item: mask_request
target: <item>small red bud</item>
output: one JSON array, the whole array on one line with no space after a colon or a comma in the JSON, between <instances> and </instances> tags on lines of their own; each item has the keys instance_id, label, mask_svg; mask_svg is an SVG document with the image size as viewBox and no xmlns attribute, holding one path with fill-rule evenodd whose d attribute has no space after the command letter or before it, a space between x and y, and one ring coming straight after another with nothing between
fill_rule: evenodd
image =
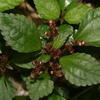
<instances>
[{"instance_id":1,"label":"small red bud","mask_svg":"<svg viewBox=\"0 0 100 100\"><path fill-rule=\"evenodd\" d=\"M58 71L55 71L54 74L56 77L62 77L63 76L62 72Z\"/></svg>"},{"instance_id":2,"label":"small red bud","mask_svg":"<svg viewBox=\"0 0 100 100\"><path fill-rule=\"evenodd\" d=\"M80 41L79 44L79 46L82 46L86 43L84 41Z\"/></svg>"},{"instance_id":3,"label":"small red bud","mask_svg":"<svg viewBox=\"0 0 100 100\"><path fill-rule=\"evenodd\" d=\"M37 63L34 61L31 63L34 65Z\"/></svg>"},{"instance_id":4,"label":"small red bud","mask_svg":"<svg viewBox=\"0 0 100 100\"><path fill-rule=\"evenodd\" d=\"M48 23L51 24L53 23L53 20L49 20Z\"/></svg>"}]
</instances>

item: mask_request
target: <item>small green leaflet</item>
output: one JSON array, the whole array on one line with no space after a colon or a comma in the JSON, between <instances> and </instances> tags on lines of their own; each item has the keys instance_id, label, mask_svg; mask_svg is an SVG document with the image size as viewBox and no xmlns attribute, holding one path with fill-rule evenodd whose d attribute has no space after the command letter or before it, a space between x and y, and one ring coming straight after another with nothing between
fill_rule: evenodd
<instances>
[{"instance_id":1,"label":"small green leaflet","mask_svg":"<svg viewBox=\"0 0 100 100\"><path fill-rule=\"evenodd\" d=\"M96 59L87 54L83 53L77 53L67 56L65 56L60 59L60 63L62 67L62 72L64 73L66 80L67 80L71 83L77 86L88 86L86 85L90 86L92 85L99 84L100 82L100 66L98 62L97 63Z\"/></svg>"},{"instance_id":2,"label":"small green leaflet","mask_svg":"<svg viewBox=\"0 0 100 100\"><path fill-rule=\"evenodd\" d=\"M4 77L0 77L0 100L12 100L13 98L13 96L14 98L16 94L16 90L13 85L11 81L8 80Z\"/></svg>"},{"instance_id":3,"label":"small green leaflet","mask_svg":"<svg viewBox=\"0 0 100 100\"><path fill-rule=\"evenodd\" d=\"M58 3L57 0L33 0L35 4L37 11L41 16L42 17L49 20L54 20L59 18L60 14L60 8Z\"/></svg>"},{"instance_id":4,"label":"small green leaflet","mask_svg":"<svg viewBox=\"0 0 100 100\"><path fill-rule=\"evenodd\" d=\"M37 81L33 83L30 81L26 81L27 89L28 89L31 100L38 100L43 97L46 96L47 96L51 93L52 93L54 86L53 81L52 81L48 78L44 77L44 78L40 80L35 80Z\"/></svg>"},{"instance_id":5,"label":"small green leaflet","mask_svg":"<svg viewBox=\"0 0 100 100\"><path fill-rule=\"evenodd\" d=\"M80 25L78 32L75 34L74 39L77 40L81 40L85 41L87 45L95 46L100 47L100 8L98 8L90 10Z\"/></svg>"},{"instance_id":6,"label":"small green leaflet","mask_svg":"<svg viewBox=\"0 0 100 100\"><path fill-rule=\"evenodd\" d=\"M64 97L57 95L54 94L52 95L47 99L50 100L66 100Z\"/></svg>"},{"instance_id":7,"label":"small green leaflet","mask_svg":"<svg viewBox=\"0 0 100 100\"><path fill-rule=\"evenodd\" d=\"M14 64L22 68L27 69L32 69L36 67L31 63L33 62L27 62L29 63L17 64L18 63Z\"/></svg>"},{"instance_id":8,"label":"small green leaflet","mask_svg":"<svg viewBox=\"0 0 100 100\"><path fill-rule=\"evenodd\" d=\"M25 1L23 0L0 0L0 12L2 12L6 10L12 9L17 6L21 3Z\"/></svg>"},{"instance_id":9,"label":"small green leaflet","mask_svg":"<svg viewBox=\"0 0 100 100\"><path fill-rule=\"evenodd\" d=\"M36 61L43 62L43 63L47 63L49 60L50 62L51 56L47 54L42 54L41 56L36 59Z\"/></svg>"},{"instance_id":10,"label":"small green leaflet","mask_svg":"<svg viewBox=\"0 0 100 100\"><path fill-rule=\"evenodd\" d=\"M20 15L8 14L0 13L0 30L2 31L1 33L6 41L8 45L9 45L15 50L19 52L21 52L25 53L37 51L41 49L41 43L39 38L39 34L37 33L35 24L30 20L25 17L26 16Z\"/></svg>"},{"instance_id":11,"label":"small green leaflet","mask_svg":"<svg viewBox=\"0 0 100 100\"><path fill-rule=\"evenodd\" d=\"M73 30L72 26L66 24L62 25L59 27L59 29L58 33L59 33L57 37L54 39L53 43L53 47L57 49L57 48L61 48L70 35L72 34Z\"/></svg>"},{"instance_id":12,"label":"small green leaflet","mask_svg":"<svg viewBox=\"0 0 100 100\"><path fill-rule=\"evenodd\" d=\"M82 20L88 11L89 11L90 7L87 6L83 4L77 3L76 2L74 3L72 2L67 8L66 13L64 18L65 20L66 21L71 24L79 24Z\"/></svg>"}]
</instances>

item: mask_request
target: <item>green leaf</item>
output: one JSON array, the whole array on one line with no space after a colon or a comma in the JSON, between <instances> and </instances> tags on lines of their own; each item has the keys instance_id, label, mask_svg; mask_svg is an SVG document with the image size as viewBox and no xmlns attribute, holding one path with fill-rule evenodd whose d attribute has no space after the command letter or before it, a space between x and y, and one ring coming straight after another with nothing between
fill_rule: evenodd
<instances>
[{"instance_id":1,"label":"green leaf","mask_svg":"<svg viewBox=\"0 0 100 100\"><path fill-rule=\"evenodd\" d=\"M70 35L72 34L73 30L72 26L65 24L66 25L61 25L59 28L59 32L58 30L59 35L54 39L53 43L53 47L56 48L61 48Z\"/></svg>"},{"instance_id":2,"label":"green leaf","mask_svg":"<svg viewBox=\"0 0 100 100\"><path fill-rule=\"evenodd\" d=\"M49 100L67 100L63 97L58 95L53 94L52 96L47 99Z\"/></svg>"},{"instance_id":3,"label":"green leaf","mask_svg":"<svg viewBox=\"0 0 100 100\"><path fill-rule=\"evenodd\" d=\"M22 68L27 69L31 69L36 67L31 63L33 62L29 62L29 63L20 64L16 63L14 64Z\"/></svg>"},{"instance_id":4,"label":"green leaf","mask_svg":"<svg viewBox=\"0 0 100 100\"><path fill-rule=\"evenodd\" d=\"M35 80L37 81L33 83L30 81L26 81L27 89L28 89L31 100L38 100L43 97L46 96L47 96L51 93L52 93L54 86L53 81L52 81L48 78L44 77L44 79L39 80Z\"/></svg>"},{"instance_id":5,"label":"green leaf","mask_svg":"<svg viewBox=\"0 0 100 100\"><path fill-rule=\"evenodd\" d=\"M84 19L80 25L78 32L75 34L74 39L77 40L82 40L86 42L86 44L94 46L100 47L100 8L95 8L97 9L93 9L88 12L86 17Z\"/></svg>"},{"instance_id":6,"label":"green leaf","mask_svg":"<svg viewBox=\"0 0 100 100\"><path fill-rule=\"evenodd\" d=\"M82 20L88 11L89 11L90 7L86 6L87 5L77 3L75 2L76 3L71 3L67 8L66 13L64 18L65 20L66 21L71 24L79 24Z\"/></svg>"},{"instance_id":7,"label":"green leaf","mask_svg":"<svg viewBox=\"0 0 100 100\"><path fill-rule=\"evenodd\" d=\"M60 59L60 63L62 67L62 72L64 73L66 80L67 80L71 83L77 86L84 86L88 85L89 86L94 85L100 83L100 66L98 62L97 63L96 59L87 54L83 53L77 53L67 56L63 57Z\"/></svg>"},{"instance_id":8,"label":"green leaf","mask_svg":"<svg viewBox=\"0 0 100 100\"><path fill-rule=\"evenodd\" d=\"M12 100L13 98L14 96L15 98L16 90L11 82L11 81L8 80L3 77L0 77L0 100Z\"/></svg>"},{"instance_id":9,"label":"green leaf","mask_svg":"<svg viewBox=\"0 0 100 100\"><path fill-rule=\"evenodd\" d=\"M16 6L17 6L25 0L0 0L0 12L2 12L6 10L12 9Z\"/></svg>"},{"instance_id":10,"label":"green leaf","mask_svg":"<svg viewBox=\"0 0 100 100\"><path fill-rule=\"evenodd\" d=\"M1 33L4 37L4 38L9 45L15 50L19 52L21 52L25 53L37 51L41 49L41 43L39 38L39 34L37 33L35 24L30 20L25 17L26 16L20 15L8 14L0 13L0 30L2 31Z\"/></svg>"},{"instance_id":11,"label":"green leaf","mask_svg":"<svg viewBox=\"0 0 100 100\"><path fill-rule=\"evenodd\" d=\"M57 0L33 0L35 4L36 8L38 12L41 16L42 17L49 20L54 20L58 18L59 18L60 14L60 8L58 3Z\"/></svg>"},{"instance_id":12,"label":"green leaf","mask_svg":"<svg viewBox=\"0 0 100 100\"><path fill-rule=\"evenodd\" d=\"M72 0L58 0L59 4L61 9L63 10L70 4Z\"/></svg>"},{"instance_id":13,"label":"green leaf","mask_svg":"<svg viewBox=\"0 0 100 100\"><path fill-rule=\"evenodd\" d=\"M51 56L47 54L42 54L41 56L36 59L36 61L43 62L43 63L47 63L49 60L50 62Z\"/></svg>"}]
</instances>

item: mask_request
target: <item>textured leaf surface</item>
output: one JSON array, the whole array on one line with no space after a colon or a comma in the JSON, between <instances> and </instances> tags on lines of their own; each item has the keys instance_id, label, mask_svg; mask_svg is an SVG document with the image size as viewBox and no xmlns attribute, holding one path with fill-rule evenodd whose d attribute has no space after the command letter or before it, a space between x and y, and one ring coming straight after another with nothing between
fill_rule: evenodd
<instances>
[{"instance_id":1,"label":"textured leaf surface","mask_svg":"<svg viewBox=\"0 0 100 100\"><path fill-rule=\"evenodd\" d=\"M48 78L44 77L45 79L38 80L34 83L28 82L29 81L26 82L27 88L29 92L31 100L38 100L43 97L46 96L47 96L51 93L52 93L54 87L53 82L54 81L52 81Z\"/></svg>"},{"instance_id":2,"label":"textured leaf surface","mask_svg":"<svg viewBox=\"0 0 100 100\"><path fill-rule=\"evenodd\" d=\"M0 0L0 12L11 9L18 5L25 0Z\"/></svg>"},{"instance_id":3,"label":"textured leaf surface","mask_svg":"<svg viewBox=\"0 0 100 100\"><path fill-rule=\"evenodd\" d=\"M76 41L77 40L81 40L85 41L88 45L96 46L100 47L100 8L95 8L97 9L93 9L89 11L87 15L82 22L77 33L76 33L74 37Z\"/></svg>"},{"instance_id":4,"label":"textured leaf surface","mask_svg":"<svg viewBox=\"0 0 100 100\"><path fill-rule=\"evenodd\" d=\"M23 53L36 51L41 49L41 45L39 37L39 34L37 33L35 24L30 20L25 17L21 15L6 14L0 13L0 30L2 31L1 33L4 37L4 38L9 45L15 50L17 50L19 52L23 52Z\"/></svg>"},{"instance_id":5,"label":"textured leaf surface","mask_svg":"<svg viewBox=\"0 0 100 100\"><path fill-rule=\"evenodd\" d=\"M58 0L59 4L61 9L63 10L70 4L72 0Z\"/></svg>"},{"instance_id":6,"label":"textured leaf surface","mask_svg":"<svg viewBox=\"0 0 100 100\"><path fill-rule=\"evenodd\" d=\"M57 0L33 0L35 4L37 10L40 15L44 18L49 20L53 20L59 18L60 12L60 8L58 4Z\"/></svg>"},{"instance_id":7,"label":"textured leaf surface","mask_svg":"<svg viewBox=\"0 0 100 100\"><path fill-rule=\"evenodd\" d=\"M66 11L65 17L64 17L67 22L71 24L76 24L80 23L90 8L90 7L87 6L83 4L73 3L71 3L68 7Z\"/></svg>"},{"instance_id":8,"label":"textured leaf surface","mask_svg":"<svg viewBox=\"0 0 100 100\"><path fill-rule=\"evenodd\" d=\"M11 82L7 80L3 77L0 77L0 100L12 100L12 99L15 95L16 94L16 90Z\"/></svg>"},{"instance_id":9,"label":"textured leaf surface","mask_svg":"<svg viewBox=\"0 0 100 100\"><path fill-rule=\"evenodd\" d=\"M59 33L58 31L59 35L54 39L53 44L54 49L55 48L59 48L62 47L66 40L67 40L68 36L72 34L73 30L73 29L70 25L64 24L66 25L61 25L59 28Z\"/></svg>"},{"instance_id":10,"label":"textured leaf surface","mask_svg":"<svg viewBox=\"0 0 100 100\"><path fill-rule=\"evenodd\" d=\"M84 86L89 85L89 86L100 83L100 67L99 63L95 60L96 59L87 54L81 53L75 53L77 54L73 54L68 56L63 57L60 59L60 63L62 66L62 70L65 76L66 80L67 80L71 83L77 86Z\"/></svg>"},{"instance_id":11,"label":"textured leaf surface","mask_svg":"<svg viewBox=\"0 0 100 100\"><path fill-rule=\"evenodd\" d=\"M52 96L47 99L49 100L67 100L63 97L58 95L53 94Z\"/></svg>"}]
</instances>

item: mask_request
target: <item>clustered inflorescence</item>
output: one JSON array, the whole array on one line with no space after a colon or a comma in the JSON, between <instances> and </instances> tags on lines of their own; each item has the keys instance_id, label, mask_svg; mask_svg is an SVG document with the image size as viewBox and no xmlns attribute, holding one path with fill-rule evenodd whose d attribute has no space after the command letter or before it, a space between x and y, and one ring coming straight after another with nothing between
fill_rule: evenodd
<instances>
[{"instance_id":1,"label":"clustered inflorescence","mask_svg":"<svg viewBox=\"0 0 100 100\"><path fill-rule=\"evenodd\" d=\"M44 50L43 48L43 53L47 54L51 56L51 60L49 62L45 63L37 61L33 61L33 63L31 64L35 65L35 68L32 72L30 76L33 78L35 78L35 76L42 74L46 71L48 71L49 74L54 76L57 77L64 77L63 73L61 71L61 66L59 64L59 58L64 55L66 51L70 53L71 54L75 52L75 49L72 47L76 45L82 46L84 45L84 41L74 40L73 40L71 44L66 44L62 47L64 48L57 49L53 48L52 44L50 42L46 44ZM45 35L50 36L53 40L58 34L57 35L58 27L56 26L56 22L51 20L48 22L50 27L51 27L50 31L46 32L45 31Z\"/></svg>"}]
</instances>

